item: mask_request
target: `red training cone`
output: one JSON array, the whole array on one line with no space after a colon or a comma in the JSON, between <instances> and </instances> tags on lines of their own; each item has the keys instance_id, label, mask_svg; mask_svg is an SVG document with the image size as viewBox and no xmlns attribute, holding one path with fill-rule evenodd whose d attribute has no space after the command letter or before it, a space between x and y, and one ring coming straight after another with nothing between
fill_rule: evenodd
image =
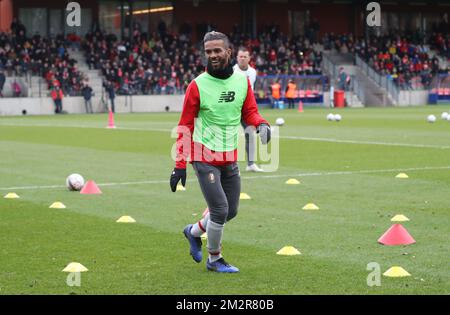
<instances>
[{"instance_id":1,"label":"red training cone","mask_svg":"<svg viewBox=\"0 0 450 315\"><path fill-rule=\"evenodd\" d=\"M102 194L102 192L93 180L89 180L84 186L80 192L82 194Z\"/></svg>"},{"instance_id":2,"label":"red training cone","mask_svg":"<svg viewBox=\"0 0 450 315\"><path fill-rule=\"evenodd\" d=\"M397 245L407 245L412 244L416 242L405 228L400 224L393 224L378 240L378 242L384 245L392 246Z\"/></svg>"},{"instance_id":3,"label":"red training cone","mask_svg":"<svg viewBox=\"0 0 450 315\"><path fill-rule=\"evenodd\" d=\"M204 217L208 214L209 210L208 206L203 213L202 216L203 217Z\"/></svg>"},{"instance_id":4,"label":"red training cone","mask_svg":"<svg viewBox=\"0 0 450 315\"><path fill-rule=\"evenodd\" d=\"M303 103L300 99L298 110L298 112L303 112Z\"/></svg>"},{"instance_id":5,"label":"red training cone","mask_svg":"<svg viewBox=\"0 0 450 315\"><path fill-rule=\"evenodd\" d=\"M112 129L116 128L115 124L114 123L114 115L112 111L110 109L109 114L109 119L107 128Z\"/></svg>"}]
</instances>

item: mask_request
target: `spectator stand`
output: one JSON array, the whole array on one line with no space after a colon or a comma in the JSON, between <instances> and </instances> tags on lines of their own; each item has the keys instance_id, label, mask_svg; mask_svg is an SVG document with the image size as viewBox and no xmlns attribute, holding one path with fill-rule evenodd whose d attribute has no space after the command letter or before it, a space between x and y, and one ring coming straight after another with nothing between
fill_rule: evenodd
<instances>
[{"instance_id":1,"label":"spectator stand","mask_svg":"<svg viewBox=\"0 0 450 315\"><path fill-rule=\"evenodd\" d=\"M20 93L18 93L17 83L13 85L13 95L47 97L56 80L62 88L65 95L80 95L76 88L83 76L77 68L76 61L70 58L67 49L67 45L63 35L59 34L54 38L44 38L37 34L31 37L27 37L21 33L20 40L17 34L13 32L11 33L0 33L0 67L4 68L6 76L11 78L20 85Z\"/></svg>"}]
</instances>

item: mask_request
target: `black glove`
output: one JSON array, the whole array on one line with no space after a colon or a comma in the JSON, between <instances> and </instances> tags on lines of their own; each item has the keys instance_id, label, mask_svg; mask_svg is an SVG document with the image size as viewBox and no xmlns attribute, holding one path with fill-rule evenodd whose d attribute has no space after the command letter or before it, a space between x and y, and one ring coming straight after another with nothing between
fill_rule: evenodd
<instances>
[{"instance_id":1,"label":"black glove","mask_svg":"<svg viewBox=\"0 0 450 315\"><path fill-rule=\"evenodd\" d=\"M186 181L186 169L174 168L170 178L170 185L172 192L175 192L176 190L177 185L181 178L181 182L184 188Z\"/></svg>"},{"instance_id":2,"label":"black glove","mask_svg":"<svg viewBox=\"0 0 450 315\"><path fill-rule=\"evenodd\" d=\"M264 123L262 124L260 124L257 129L257 132L260 136L262 144L267 144L270 142L271 136L271 130L269 125Z\"/></svg>"}]
</instances>

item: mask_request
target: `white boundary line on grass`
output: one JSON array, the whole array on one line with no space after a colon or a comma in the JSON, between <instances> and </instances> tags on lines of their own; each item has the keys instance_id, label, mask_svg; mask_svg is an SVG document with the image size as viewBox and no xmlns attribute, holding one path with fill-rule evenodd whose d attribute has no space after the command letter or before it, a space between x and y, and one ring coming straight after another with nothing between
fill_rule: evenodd
<instances>
[{"instance_id":1,"label":"white boundary line on grass","mask_svg":"<svg viewBox=\"0 0 450 315\"><path fill-rule=\"evenodd\" d=\"M450 149L450 146L440 145L415 144L400 143L392 142L365 141L351 140L345 140L330 138L317 138L311 137L289 136L282 136L279 138L291 139L296 140L315 141L330 142L339 143L362 144L373 145L396 146L410 147L419 148L427 148L446 149Z\"/></svg>"},{"instance_id":2,"label":"white boundary line on grass","mask_svg":"<svg viewBox=\"0 0 450 315\"><path fill-rule=\"evenodd\" d=\"M245 176L241 177L242 179L246 179L253 180L251 179L272 178L281 178L298 177L321 176L344 175L367 174L377 173L398 172L416 171L437 170L450 170L450 166L440 166L436 167L428 167L412 168L368 170L348 171L338 171L322 172L306 173L288 174L266 175L261 174L256 176ZM143 181L127 182L105 183L98 183L97 186L120 186L131 185L154 184L168 184L169 180L153 180ZM63 185L49 185L47 186L28 186L6 187L0 187L0 190L10 191L13 190L25 190L42 189L63 188L67 187ZM194 179L189 179L188 182L192 182L197 181Z\"/></svg>"},{"instance_id":3,"label":"white boundary line on grass","mask_svg":"<svg viewBox=\"0 0 450 315\"><path fill-rule=\"evenodd\" d=\"M303 136L280 136L281 139L299 140L310 141L316 141L338 143L360 144L369 145L399 146L405 147L420 148L446 149L450 149L450 146L442 145L414 144L391 142L367 141L354 140L350 140L330 138L302 137ZM68 125L34 124L28 124L0 123L0 126L10 126L33 127L46 127L69 128L79 128L102 129L106 129L106 126L102 127L82 125ZM170 132L173 130L161 128L143 128L123 127L119 127L114 130L150 131L165 132Z\"/></svg>"}]
</instances>

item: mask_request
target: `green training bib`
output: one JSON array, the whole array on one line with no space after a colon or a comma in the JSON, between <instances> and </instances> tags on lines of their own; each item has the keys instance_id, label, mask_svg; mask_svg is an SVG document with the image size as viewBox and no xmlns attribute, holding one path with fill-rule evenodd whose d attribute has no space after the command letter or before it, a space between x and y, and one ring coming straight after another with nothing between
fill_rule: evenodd
<instances>
[{"instance_id":1,"label":"green training bib","mask_svg":"<svg viewBox=\"0 0 450 315\"><path fill-rule=\"evenodd\" d=\"M198 116L195 123L193 138L195 142L201 143L209 149L214 151L225 152L237 149L242 107L247 95L248 84L246 76L240 73L235 73L225 80L221 79L217 79L205 72L198 76L195 80L199 91L200 99L200 108Z\"/></svg>"}]
</instances>

